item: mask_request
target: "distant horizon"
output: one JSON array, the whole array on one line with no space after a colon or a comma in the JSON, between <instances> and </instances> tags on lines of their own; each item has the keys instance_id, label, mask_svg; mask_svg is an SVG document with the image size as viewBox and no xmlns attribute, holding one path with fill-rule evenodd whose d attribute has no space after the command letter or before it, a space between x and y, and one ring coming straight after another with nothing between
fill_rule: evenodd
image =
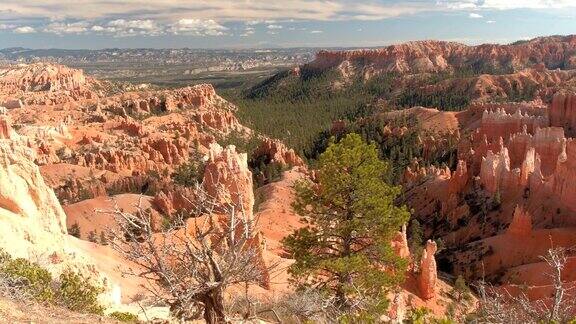
<instances>
[{"instance_id":1,"label":"distant horizon","mask_svg":"<svg viewBox=\"0 0 576 324\"><path fill-rule=\"evenodd\" d=\"M453 41L469 45L486 43L503 44L538 37L544 32L551 35L576 33L576 0L329 0L292 0L280 1L256 0L164 0L160 1L118 0L2 0L0 4L0 43L4 47L21 47L37 49L82 49L93 50L109 48L183 48L206 49L271 48L353 48L379 47L421 39Z\"/></svg>"},{"instance_id":2,"label":"distant horizon","mask_svg":"<svg viewBox=\"0 0 576 324\"><path fill-rule=\"evenodd\" d=\"M562 37L576 36L576 34L558 34L542 35L527 39L525 38L514 40L507 42L491 42L469 43L451 40L437 39L420 39L408 40L390 43L386 43L381 45L365 46L293 46L291 47L278 45L274 47L114 47L92 48L72 48L54 47L40 48L17 46L13 46L0 48L0 52L11 49L18 49L38 51L60 50L67 51L94 51L117 50L196 50L200 51L205 50L223 51L230 50L274 50L307 49L342 49L340 50L367 48L379 48L408 43L413 42L436 41L442 42L457 43L468 46L474 46L491 44L500 45L510 45L519 41L532 41L539 38Z\"/></svg>"}]
</instances>

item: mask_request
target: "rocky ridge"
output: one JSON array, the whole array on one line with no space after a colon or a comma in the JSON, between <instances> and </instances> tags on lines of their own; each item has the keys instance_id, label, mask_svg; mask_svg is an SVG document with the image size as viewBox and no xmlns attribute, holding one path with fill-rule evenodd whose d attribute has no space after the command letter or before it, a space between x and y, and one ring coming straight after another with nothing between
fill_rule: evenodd
<instances>
[{"instance_id":1,"label":"rocky ridge","mask_svg":"<svg viewBox=\"0 0 576 324\"><path fill-rule=\"evenodd\" d=\"M33 64L23 64L6 66L0 68L0 105L10 108L17 108L27 105L46 105L59 104L84 99L97 98L99 91L96 89L103 85L91 78L85 76L82 70L74 69L59 65L44 63L35 63Z\"/></svg>"},{"instance_id":2,"label":"rocky ridge","mask_svg":"<svg viewBox=\"0 0 576 324\"><path fill-rule=\"evenodd\" d=\"M541 64L550 69L576 69L576 36L538 38L521 44L504 45L488 44L476 46L469 46L458 43L437 41L425 41L411 42L375 49L340 51L320 51L315 60L306 66L307 68L324 70L335 67L343 68L360 64L364 67L363 74L367 76L382 72L416 73L441 71L468 68L477 65L487 69L516 71Z\"/></svg>"}]
</instances>

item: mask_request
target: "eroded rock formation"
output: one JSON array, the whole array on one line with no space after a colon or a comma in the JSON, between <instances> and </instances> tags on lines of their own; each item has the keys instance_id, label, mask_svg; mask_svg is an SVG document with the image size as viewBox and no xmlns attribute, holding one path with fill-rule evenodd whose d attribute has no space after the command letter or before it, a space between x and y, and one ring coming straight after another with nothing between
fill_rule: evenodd
<instances>
[{"instance_id":1,"label":"eroded rock formation","mask_svg":"<svg viewBox=\"0 0 576 324\"><path fill-rule=\"evenodd\" d=\"M9 109L19 108L25 105L49 105L63 103L81 99L88 99L98 97L97 93L93 89L96 81L85 76L82 70L72 69L61 65L42 63L36 63L32 64L20 64L0 69L0 102Z\"/></svg>"},{"instance_id":2,"label":"eroded rock formation","mask_svg":"<svg viewBox=\"0 0 576 324\"><path fill-rule=\"evenodd\" d=\"M204 170L203 185L209 195L221 203L234 205L246 217L252 218L253 214L254 198L252 176L252 172L248 169L247 154L236 152L235 146L230 146L223 148L216 143L211 145L206 165Z\"/></svg>"},{"instance_id":3,"label":"eroded rock formation","mask_svg":"<svg viewBox=\"0 0 576 324\"><path fill-rule=\"evenodd\" d=\"M51 189L46 186L38 168L34 163L34 151L29 148L9 139L2 139L0 143L0 177L2 183L0 187L0 210L6 219L17 222L20 218L41 227L39 229L51 233L66 233L65 220L65 215L56 197ZM12 235L6 234L2 237L5 241ZM4 241L5 245L11 242ZM4 230L10 231L3 226Z\"/></svg>"},{"instance_id":4,"label":"eroded rock formation","mask_svg":"<svg viewBox=\"0 0 576 324\"><path fill-rule=\"evenodd\" d=\"M424 249L420 263L420 274L418 280L420 292L423 299L429 299L435 297L435 290L437 278L437 274L436 261L434 256L437 250L437 244L433 241L430 240L426 242L425 250Z\"/></svg>"},{"instance_id":5,"label":"eroded rock formation","mask_svg":"<svg viewBox=\"0 0 576 324\"><path fill-rule=\"evenodd\" d=\"M507 232L509 234L523 236L527 236L531 234L532 228L532 222L530 214L526 211L521 206L517 206L514 210L513 219L508 227Z\"/></svg>"},{"instance_id":6,"label":"eroded rock formation","mask_svg":"<svg viewBox=\"0 0 576 324\"><path fill-rule=\"evenodd\" d=\"M551 245L569 247L576 243L572 236L574 225L576 190L573 184L576 180L576 146L569 134L571 120L565 93L560 92L548 107L543 107L541 102L514 104L475 104L455 115L460 123L459 127L469 133L460 140L458 147L459 162L455 171L434 167L421 167L414 163L405 172L404 180L406 201L425 228L428 238L442 238L447 247L437 257L441 270L475 280L482 276L498 284L505 280L513 284L524 285L543 293L542 287L536 288L541 282L528 276L514 277L522 267L536 267L541 261L538 256L546 254Z\"/></svg>"},{"instance_id":7,"label":"eroded rock formation","mask_svg":"<svg viewBox=\"0 0 576 324\"><path fill-rule=\"evenodd\" d=\"M268 139L270 138L264 138L261 143L259 147L253 152L252 158L258 160L263 158L268 163L277 163L283 167L304 166L304 161L297 155L293 149L287 148L285 144L278 140Z\"/></svg>"}]
</instances>

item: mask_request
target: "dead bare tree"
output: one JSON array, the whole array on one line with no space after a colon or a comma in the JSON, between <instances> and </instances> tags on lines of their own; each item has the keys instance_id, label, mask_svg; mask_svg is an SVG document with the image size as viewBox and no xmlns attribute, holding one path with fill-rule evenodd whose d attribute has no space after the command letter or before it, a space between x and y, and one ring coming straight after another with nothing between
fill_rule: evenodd
<instances>
[{"instance_id":1,"label":"dead bare tree","mask_svg":"<svg viewBox=\"0 0 576 324\"><path fill-rule=\"evenodd\" d=\"M116 228L112 230L110 246L137 265L130 270L131 274L145 279L150 283L145 287L155 296L169 305L173 316L181 320L197 319L202 312L204 320L209 323L221 323L226 321L224 302L224 293L227 287L243 283L254 284L261 283L273 265L266 266L263 261L259 244L253 230L256 226L255 221L245 214L241 206L231 203L224 204L209 196L201 186L197 185L195 189L194 211L189 214L201 216L189 218L180 215L170 219L170 224L156 233L154 229L152 216L149 210L144 210L139 202L136 213L128 213L116 208L112 213L116 221Z\"/></svg>"},{"instance_id":2,"label":"dead bare tree","mask_svg":"<svg viewBox=\"0 0 576 324\"><path fill-rule=\"evenodd\" d=\"M565 323L573 319L576 314L576 296L573 292L574 287L570 287L562 281L562 272L564 269L567 261L566 250L562 248L551 248L546 252L548 253L540 258L547 264L550 269L546 274L551 280L551 285L553 290L552 297L535 300L529 299L525 292L518 294L512 294L506 290L491 288L482 283L478 286L480 294L479 321L491 323Z\"/></svg>"}]
</instances>

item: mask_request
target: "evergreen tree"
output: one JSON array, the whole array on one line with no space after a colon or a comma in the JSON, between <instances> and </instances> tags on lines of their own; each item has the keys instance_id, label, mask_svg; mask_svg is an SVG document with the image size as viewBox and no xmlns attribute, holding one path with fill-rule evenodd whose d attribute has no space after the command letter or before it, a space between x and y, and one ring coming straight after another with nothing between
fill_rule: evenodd
<instances>
[{"instance_id":1,"label":"evergreen tree","mask_svg":"<svg viewBox=\"0 0 576 324\"><path fill-rule=\"evenodd\" d=\"M417 219L411 219L408 230L408 238L409 248L414 259L416 264L418 264L421 258L424 247L424 234L421 225Z\"/></svg>"},{"instance_id":2,"label":"evergreen tree","mask_svg":"<svg viewBox=\"0 0 576 324\"><path fill-rule=\"evenodd\" d=\"M90 231L88 236L88 240L91 242L96 243L98 242L97 237L97 235L95 231Z\"/></svg>"},{"instance_id":3,"label":"evergreen tree","mask_svg":"<svg viewBox=\"0 0 576 324\"><path fill-rule=\"evenodd\" d=\"M398 257L393 251L390 244L393 234L409 219L409 213L405 207L395 207L394 202L400 191L400 187L391 186L384 181L388 165L379 159L375 145L364 143L358 134L349 134L336 144L332 143L320 157L318 163L317 183L302 181L295 184L296 197L292 207L308 225L296 231L284 240L285 247L295 260L289 272L298 285L315 287L336 298L337 305L350 316L363 316L362 319L368 320L367 316L377 317L387 308L386 291L401 281L405 270L406 261Z\"/></svg>"},{"instance_id":4,"label":"evergreen tree","mask_svg":"<svg viewBox=\"0 0 576 324\"><path fill-rule=\"evenodd\" d=\"M81 238L81 231L78 223L76 222L69 228L68 229L68 234L73 236L77 238Z\"/></svg>"},{"instance_id":5,"label":"evergreen tree","mask_svg":"<svg viewBox=\"0 0 576 324\"><path fill-rule=\"evenodd\" d=\"M461 275L458 275L458 276L454 284L454 286L452 290L452 294L456 299L456 300L460 302L463 299L467 301L471 298L471 294L470 289L467 285L464 279Z\"/></svg>"},{"instance_id":6,"label":"evergreen tree","mask_svg":"<svg viewBox=\"0 0 576 324\"><path fill-rule=\"evenodd\" d=\"M100 234L100 244L103 245L108 245L108 237L107 237L105 232L103 231L101 231Z\"/></svg>"}]
</instances>

